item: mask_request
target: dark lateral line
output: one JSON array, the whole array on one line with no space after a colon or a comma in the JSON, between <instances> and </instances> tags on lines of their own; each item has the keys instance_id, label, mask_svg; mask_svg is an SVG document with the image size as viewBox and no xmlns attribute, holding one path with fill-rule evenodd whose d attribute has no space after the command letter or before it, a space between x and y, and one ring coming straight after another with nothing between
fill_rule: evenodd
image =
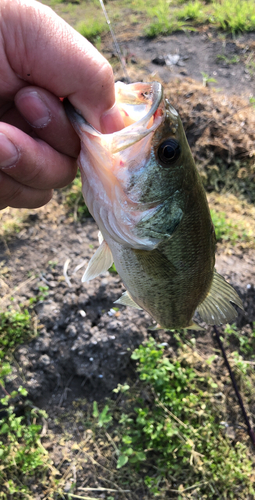
<instances>
[{"instance_id":1,"label":"dark lateral line","mask_svg":"<svg viewBox=\"0 0 255 500\"><path fill-rule=\"evenodd\" d=\"M255 448L255 434L252 428L251 427L249 419L244 406L243 401L240 394L232 371L227 358L225 350L218 331L215 325L213 327L219 345L222 352L223 357L228 370L238 401L241 408L244 419L247 426L248 432L253 445Z\"/></svg>"}]
</instances>

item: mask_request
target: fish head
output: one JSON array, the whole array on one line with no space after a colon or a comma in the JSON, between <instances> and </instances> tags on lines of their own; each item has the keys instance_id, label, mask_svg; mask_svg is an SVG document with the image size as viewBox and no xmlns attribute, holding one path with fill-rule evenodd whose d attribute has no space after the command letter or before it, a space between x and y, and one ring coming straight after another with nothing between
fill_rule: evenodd
<instances>
[{"instance_id":1,"label":"fish head","mask_svg":"<svg viewBox=\"0 0 255 500\"><path fill-rule=\"evenodd\" d=\"M180 221L183 213L185 201L183 194L185 179L188 187L187 172L193 161L179 115L164 96L162 85L158 82L126 84L119 82L115 83L116 103L124 120L124 129L111 134L102 134L91 126L77 110L66 100L65 107L67 114L81 141L81 150L79 158L85 202L98 225L105 239L110 238L121 244L137 249L153 250L165 235L169 236L176 225L176 221Z\"/></svg>"}]
</instances>

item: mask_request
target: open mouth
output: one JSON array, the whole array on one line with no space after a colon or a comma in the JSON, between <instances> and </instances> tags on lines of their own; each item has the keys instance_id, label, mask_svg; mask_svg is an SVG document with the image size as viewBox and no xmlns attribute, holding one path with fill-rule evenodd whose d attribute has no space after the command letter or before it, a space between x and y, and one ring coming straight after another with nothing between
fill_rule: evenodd
<instances>
[{"instance_id":1,"label":"open mouth","mask_svg":"<svg viewBox=\"0 0 255 500\"><path fill-rule=\"evenodd\" d=\"M137 83L126 85L118 81L115 86L116 103L123 118L125 128L133 124L144 126L148 129L153 125L155 119L158 115L162 115L162 111L159 107L163 97L163 90L161 84L157 82L145 83Z\"/></svg>"},{"instance_id":2,"label":"open mouth","mask_svg":"<svg viewBox=\"0 0 255 500\"><path fill-rule=\"evenodd\" d=\"M120 82L115 83L116 99L116 103L123 117L125 128L111 134L102 134L91 126L75 108L71 104L67 99L64 102L65 109L68 116L76 131L81 138L84 133L89 136L94 138L94 140L99 140L102 146L113 154L120 152L138 142L156 130L162 121L164 113L164 107L163 90L162 86L159 82L126 84Z\"/></svg>"}]
</instances>

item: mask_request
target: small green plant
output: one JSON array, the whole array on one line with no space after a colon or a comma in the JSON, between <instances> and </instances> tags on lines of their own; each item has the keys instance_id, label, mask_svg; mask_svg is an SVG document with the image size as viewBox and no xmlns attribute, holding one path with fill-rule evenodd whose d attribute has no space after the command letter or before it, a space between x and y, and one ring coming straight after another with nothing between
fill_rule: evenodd
<instances>
[{"instance_id":1,"label":"small green plant","mask_svg":"<svg viewBox=\"0 0 255 500\"><path fill-rule=\"evenodd\" d=\"M249 0L223 0L221 1L213 0L213 11L211 17L211 22L213 22L220 26L224 30L234 33L245 31L251 31L255 29L255 5L253 1Z\"/></svg>"},{"instance_id":2,"label":"small green plant","mask_svg":"<svg viewBox=\"0 0 255 500\"><path fill-rule=\"evenodd\" d=\"M250 333L246 332L248 333L241 332L243 331L239 329L238 330L236 325L234 324L230 325L226 325L225 329L224 330L225 335L227 338L227 340L232 338L235 342L237 342L241 353L247 356L253 355L254 354L255 356L255 323L254 323Z\"/></svg>"},{"instance_id":3,"label":"small green plant","mask_svg":"<svg viewBox=\"0 0 255 500\"><path fill-rule=\"evenodd\" d=\"M210 211L215 230L216 238L217 241L229 241L233 246L238 242L245 241L249 241L252 236L246 232L244 228L240 224L239 226L230 219L226 218L226 212L217 212L213 209Z\"/></svg>"},{"instance_id":4,"label":"small green plant","mask_svg":"<svg viewBox=\"0 0 255 500\"><path fill-rule=\"evenodd\" d=\"M217 57L217 62L223 62L229 65L232 64L236 64L240 61L240 57L236 55L235 55L231 58L229 58L223 54L218 54Z\"/></svg>"},{"instance_id":5,"label":"small green plant","mask_svg":"<svg viewBox=\"0 0 255 500\"><path fill-rule=\"evenodd\" d=\"M253 108L254 107L255 109L255 98L254 97L250 97L249 100L249 101Z\"/></svg>"},{"instance_id":6,"label":"small green plant","mask_svg":"<svg viewBox=\"0 0 255 500\"><path fill-rule=\"evenodd\" d=\"M28 310L26 309L19 311L10 308L5 312L0 313L0 356L3 355L10 349L14 348L18 344L25 342L27 339L33 335L32 320L31 316Z\"/></svg>"},{"instance_id":7,"label":"small green plant","mask_svg":"<svg viewBox=\"0 0 255 500\"><path fill-rule=\"evenodd\" d=\"M6 407L6 416L0 420L0 460L1 464L0 473L0 498L19 498L25 496L25 498L32 499L30 487L38 473L42 474L49 467L50 463L47 452L43 446L40 440L41 425L37 423L39 419L48 417L45 412L35 408L30 410L27 416L16 416L14 408L11 404L11 400L18 394L26 397L27 391L20 386L18 390L0 400L3 407Z\"/></svg>"},{"instance_id":8,"label":"small green plant","mask_svg":"<svg viewBox=\"0 0 255 500\"><path fill-rule=\"evenodd\" d=\"M213 395L218 389L217 383L209 375L201 375L188 364L164 355L164 347L151 340L134 351L132 359L136 361L140 380L144 387L134 389L126 384L123 388L119 385L115 392L122 394L122 398L127 398L129 411L123 412L119 420L119 427L122 443L118 451L117 468L127 467L139 469L140 465L148 471L143 482L154 496L160 496L164 490L164 484L173 481L181 494L184 489L193 489L200 498L213 499L215 490L218 496L231 492L230 498L235 498L241 487L244 495L255 494L250 478L252 474L252 461L248 458L245 445L238 443L233 447L223 435L219 422L220 409L212 406ZM99 419L98 409L95 417ZM148 470L155 469L154 473Z\"/></svg>"},{"instance_id":9,"label":"small green plant","mask_svg":"<svg viewBox=\"0 0 255 500\"><path fill-rule=\"evenodd\" d=\"M195 2L190 1L182 8L184 9L179 10L177 14L177 18L180 19L187 21L187 20L191 20L202 23L205 19L205 15L203 11L204 7L204 5L201 1L197 0L195 0Z\"/></svg>"},{"instance_id":10,"label":"small green plant","mask_svg":"<svg viewBox=\"0 0 255 500\"><path fill-rule=\"evenodd\" d=\"M108 271L112 273L113 273L117 274L117 272L115 264L113 263L111 267L110 267Z\"/></svg>"},{"instance_id":11,"label":"small green plant","mask_svg":"<svg viewBox=\"0 0 255 500\"><path fill-rule=\"evenodd\" d=\"M204 87L208 86L208 83L217 83L217 80L215 78L211 77L206 73L205 72L201 72L202 76L202 80L203 84Z\"/></svg>"},{"instance_id":12,"label":"small green plant","mask_svg":"<svg viewBox=\"0 0 255 500\"><path fill-rule=\"evenodd\" d=\"M97 423L99 427L107 427L112 420L112 416L109 413L109 407L110 406L106 405L105 406L101 412L99 412L97 403L95 400L93 403L93 416L96 420L97 418Z\"/></svg>"},{"instance_id":13,"label":"small green plant","mask_svg":"<svg viewBox=\"0 0 255 500\"><path fill-rule=\"evenodd\" d=\"M90 214L88 209L84 201L82 193L82 187L80 171L78 170L76 177L72 183L66 194L65 203L73 213L74 220L81 219L89 216Z\"/></svg>"},{"instance_id":14,"label":"small green plant","mask_svg":"<svg viewBox=\"0 0 255 500\"><path fill-rule=\"evenodd\" d=\"M30 487L36 480L38 473L42 476L44 472L50 465L50 461L48 457L48 453L44 448L40 440L41 425L38 424L38 420L48 418L45 412L36 408L27 407L27 411L24 410L24 415L20 416L16 415L15 406L21 397L26 398L27 394L27 390L20 385L16 391L8 393L5 388L5 380L12 375L12 369L9 359L9 355L17 345L29 339L32 334L32 322L30 314L27 310L19 311L9 309L8 311L0 313L0 381L1 391L7 395L0 399L1 410L0 419L0 499L5 499L10 498L17 499L23 497L29 500L33 500L33 493Z\"/></svg>"},{"instance_id":15,"label":"small green plant","mask_svg":"<svg viewBox=\"0 0 255 500\"><path fill-rule=\"evenodd\" d=\"M58 261L59 260L49 260L48 263L48 265L52 270L55 269L56 265L57 267Z\"/></svg>"},{"instance_id":16,"label":"small green plant","mask_svg":"<svg viewBox=\"0 0 255 500\"><path fill-rule=\"evenodd\" d=\"M176 19L170 16L170 0L159 0L158 3L154 4L153 7L148 7L147 11L150 17L154 19L144 30L145 35L152 38L160 34L166 35L170 34L174 31L181 28L182 24Z\"/></svg>"},{"instance_id":17,"label":"small green plant","mask_svg":"<svg viewBox=\"0 0 255 500\"><path fill-rule=\"evenodd\" d=\"M49 286L45 285L40 285L38 288L38 293L36 297L31 297L29 300L29 304L31 305L35 303L42 302L47 298L49 291Z\"/></svg>"},{"instance_id":18,"label":"small green plant","mask_svg":"<svg viewBox=\"0 0 255 500\"><path fill-rule=\"evenodd\" d=\"M253 60L248 60L245 64L246 67L251 77L254 77L255 73L255 61ZM250 100L251 104L252 103L252 99L255 99L251 97Z\"/></svg>"},{"instance_id":19,"label":"small green plant","mask_svg":"<svg viewBox=\"0 0 255 500\"><path fill-rule=\"evenodd\" d=\"M76 26L76 29L79 33L90 41L99 43L99 38L103 33L107 31L107 28L106 24L104 20L96 19L87 19L86 22L82 21Z\"/></svg>"}]
</instances>

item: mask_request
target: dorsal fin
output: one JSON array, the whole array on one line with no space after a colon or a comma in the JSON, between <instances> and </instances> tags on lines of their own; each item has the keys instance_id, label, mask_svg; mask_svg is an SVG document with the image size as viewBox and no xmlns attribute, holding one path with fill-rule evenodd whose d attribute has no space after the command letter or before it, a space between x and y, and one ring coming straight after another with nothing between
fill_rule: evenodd
<instances>
[{"instance_id":1,"label":"dorsal fin","mask_svg":"<svg viewBox=\"0 0 255 500\"><path fill-rule=\"evenodd\" d=\"M135 303L135 302L132 298L128 291L125 291L119 299L114 302L115 303L127 306L130 306L140 310L142 309L139 305Z\"/></svg>"},{"instance_id":2,"label":"dorsal fin","mask_svg":"<svg viewBox=\"0 0 255 500\"><path fill-rule=\"evenodd\" d=\"M237 312L230 303L231 302L235 304L243 310L243 305L241 300L237 293L231 285L225 281L223 277L214 270L212 285L204 301L197 307L197 310L203 320L210 325L218 325L233 322L237 316Z\"/></svg>"},{"instance_id":3,"label":"dorsal fin","mask_svg":"<svg viewBox=\"0 0 255 500\"><path fill-rule=\"evenodd\" d=\"M90 260L88 265L82 278L82 282L87 282L93 279L102 273L107 271L113 263L113 258L112 253L108 245L104 239Z\"/></svg>"}]
</instances>

